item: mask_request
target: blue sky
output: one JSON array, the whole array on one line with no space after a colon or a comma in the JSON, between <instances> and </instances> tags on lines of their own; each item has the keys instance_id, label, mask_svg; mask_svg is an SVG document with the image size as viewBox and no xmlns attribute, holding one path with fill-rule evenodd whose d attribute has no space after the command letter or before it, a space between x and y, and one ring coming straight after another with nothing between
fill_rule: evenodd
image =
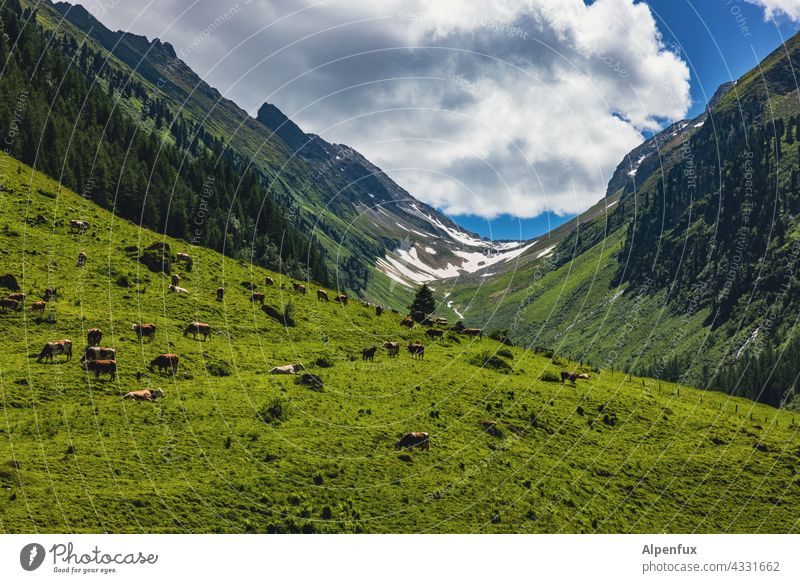
<instances>
[{"instance_id":1,"label":"blue sky","mask_svg":"<svg viewBox=\"0 0 800 583\"><path fill-rule=\"evenodd\" d=\"M648 0L665 43L674 47L689 67L692 104L687 117L691 118L702 112L706 103L720 84L738 78L751 69L798 30L798 24L781 14L765 22L763 8L745 2L721 0ZM494 239L531 239L573 218L573 214L559 216L552 213L546 213L533 218L521 219L505 215L489 220L482 217L465 215L450 217L465 228Z\"/></svg>"}]
</instances>

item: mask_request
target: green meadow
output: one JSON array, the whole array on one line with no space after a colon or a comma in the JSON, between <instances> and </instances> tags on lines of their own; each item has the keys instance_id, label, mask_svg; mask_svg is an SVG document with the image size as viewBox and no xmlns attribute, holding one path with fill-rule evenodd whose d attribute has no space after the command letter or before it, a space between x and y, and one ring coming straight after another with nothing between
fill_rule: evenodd
<instances>
[{"instance_id":1,"label":"green meadow","mask_svg":"<svg viewBox=\"0 0 800 583\"><path fill-rule=\"evenodd\" d=\"M422 326L409 330L398 325L403 315L386 311L380 316L353 297L346 307L317 300L313 282L305 296L292 291L291 279L155 233L119 219L27 167L10 160L5 191L0 193L0 275L13 274L30 304L51 287L59 292L42 317L26 311L0 313L0 532L273 532L324 533L347 532L526 532L797 532L800 528L800 416L742 399L594 368L449 331L439 342L428 339ZM170 279L137 261L142 250L156 241L168 243L172 253L191 253L192 271L182 263L172 264L189 296L168 293ZM90 375L78 365L89 327L103 329L103 345L117 349L117 379ZM69 338L75 344L73 361L38 364L35 357L47 341ZM268 375L273 366L299 362L325 383L322 388L299 383L300 375ZM431 450L393 451L394 440L408 431L430 432ZM176 376L148 372L148 363L159 353L178 353L181 365ZM361 349L387 341L401 341L404 350L394 360L380 347L373 362L361 361ZM150 387L163 389L167 396L152 403L122 400L123 393ZM207 342L182 336L184 325L195 320L209 323L214 331ZM155 340L138 340L130 326L138 321L157 324ZM591 378L572 385L554 381L562 370L586 372ZM427 346L424 361L412 360L404 346L416 339ZM70 232L69 219L86 219L92 226L86 234ZM266 294L266 309L250 302L251 286ZM75 266L80 251L89 257L84 268ZM225 301L216 302L216 288L225 287ZM284 313L292 315L292 327L281 321Z\"/></svg>"}]
</instances>

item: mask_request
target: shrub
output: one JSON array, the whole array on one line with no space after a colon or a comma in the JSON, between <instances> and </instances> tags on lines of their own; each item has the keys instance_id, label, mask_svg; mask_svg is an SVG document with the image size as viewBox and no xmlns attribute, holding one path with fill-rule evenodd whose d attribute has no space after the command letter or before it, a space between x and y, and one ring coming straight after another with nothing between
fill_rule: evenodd
<instances>
[{"instance_id":1,"label":"shrub","mask_svg":"<svg viewBox=\"0 0 800 583\"><path fill-rule=\"evenodd\" d=\"M507 372L511 370L510 365L500 358L488 352L484 352L480 354L472 357L469 362L474 365L483 368L491 369L500 372Z\"/></svg>"},{"instance_id":2,"label":"shrub","mask_svg":"<svg viewBox=\"0 0 800 583\"><path fill-rule=\"evenodd\" d=\"M226 377L232 375L231 366L228 362L224 361L214 361L206 363L206 369L209 374L213 376L220 377Z\"/></svg>"},{"instance_id":3,"label":"shrub","mask_svg":"<svg viewBox=\"0 0 800 583\"><path fill-rule=\"evenodd\" d=\"M333 362L331 360L328 356L322 356L315 361L315 366L322 368L330 368L334 366Z\"/></svg>"},{"instance_id":4,"label":"shrub","mask_svg":"<svg viewBox=\"0 0 800 583\"><path fill-rule=\"evenodd\" d=\"M501 357L504 358L509 359L513 359L514 357L513 353L510 351L506 349L500 349L496 354Z\"/></svg>"},{"instance_id":5,"label":"shrub","mask_svg":"<svg viewBox=\"0 0 800 583\"><path fill-rule=\"evenodd\" d=\"M267 424L278 424L284 421L288 418L289 410L288 402L280 398L275 398L262 408L258 415L263 422Z\"/></svg>"},{"instance_id":6,"label":"shrub","mask_svg":"<svg viewBox=\"0 0 800 583\"><path fill-rule=\"evenodd\" d=\"M283 321L286 326L295 326L294 314L295 316L295 308L293 303L290 299L287 303L284 308L283 315Z\"/></svg>"},{"instance_id":7,"label":"shrub","mask_svg":"<svg viewBox=\"0 0 800 583\"><path fill-rule=\"evenodd\" d=\"M544 370L540 376L540 380L547 382L561 382L560 376L553 372L548 370Z\"/></svg>"}]
</instances>

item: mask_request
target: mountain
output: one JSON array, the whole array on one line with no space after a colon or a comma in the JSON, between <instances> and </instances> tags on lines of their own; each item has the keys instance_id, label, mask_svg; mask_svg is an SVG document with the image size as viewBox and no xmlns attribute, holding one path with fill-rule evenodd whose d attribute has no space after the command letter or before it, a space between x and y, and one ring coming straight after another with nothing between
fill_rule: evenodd
<instances>
[{"instance_id":1,"label":"mountain","mask_svg":"<svg viewBox=\"0 0 800 583\"><path fill-rule=\"evenodd\" d=\"M274 199L288 210L287 215L299 232L309 233L322 250L328 270L339 286L363 297L400 307L410 299L410 290L416 283L473 271L486 264L513 258L526 247L522 242L490 242L464 230L435 209L415 199L351 147L327 143L318 136L307 134L271 103L262 105L255 119L202 80L187 66L169 43L120 31L111 32L82 7L66 3L22 2L36 8L38 21L47 29L70 38L76 52L85 45L109 59L121 77L141 86L143 95L126 95L126 83L117 98L135 119L152 114L146 103L155 101L174 118L193 125L212 153L226 148L259 174ZM257 225L245 225L249 239L259 235ZM79 68L90 80L95 74L91 68Z\"/></svg>"},{"instance_id":2,"label":"mountain","mask_svg":"<svg viewBox=\"0 0 800 583\"><path fill-rule=\"evenodd\" d=\"M614 372L450 331L433 343L420 325L408 330L399 325L401 316L351 302L345 306L292 292L289 277L150 230L117 216L16 160L0 197L0 285L17 284L31 307L49 286L58 290L43 313L0 311L0 390L5 418L0 428L0 510L3 532L217 533L722 532L797 532L800 415L740 399ZM89 374L78 364L89 328L101 327L103 345L116 349L117 379ZM153 242L169 245L168 256L190 251L193 264L172 263L188 295L169 293L170 275L151 271L137 259ZM72 362L38 363L36 358L46 341L72 339ZM396 438L408 431L430 432L430 451L393 451ZM372 362L362 362L361 349L386 341L401 341L404 349L396 359L380 347ZM179 355L177 375L148 369L149 362L163 352ZM301 362L323 385L301 375L268 375L273 366ZM122 394L149 388L160 388L166 395L152 403L124 400ZM209 322L213 331L207 342L182 333L189 321ZM156 324L156 338L139 340L130 327L136 321ZM412 340L426 344L425 360L411 360L404 348ZM591 380L562 385L560 370L587 372ZM86 234L70 230L69 221L77 216L91 223ZM265 294L265 306L250 301L253 289ZM88 256L85 267L75 266L79 251ZM224 301L216 301L216 288L225 288Z\"/></svg>"},{"instance_id":3,"label":"mountain","mask_svg":"<svg viewBox=\"0 0 800 583\"><path fill-rule=\"evenodd\" d=\"M525 267L480 284L469 280L452 282L448 299L470 324L506 330L517 340L605 366L683 382L699 387L726 390L775 405L786 405L794 400L800 342L794 332L800 301L800 285L795 270L800 242L797 220L800 209L800 106L791 73L800 63L800 37L796 36L735 83L721 86L701 116L673 124L625 156L609 183L604 214L594 217L579 217L547 258L519 258Z\"/></svg>"}]
</instances>

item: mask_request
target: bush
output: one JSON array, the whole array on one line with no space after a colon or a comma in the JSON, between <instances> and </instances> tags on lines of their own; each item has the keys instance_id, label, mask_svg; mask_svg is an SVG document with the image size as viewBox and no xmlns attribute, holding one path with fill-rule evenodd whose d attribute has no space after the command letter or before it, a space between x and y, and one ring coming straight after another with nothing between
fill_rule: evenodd
<instances>
[{"instance_id":1,"label":"bush","mask_svg":"<svg viewBox=\"0 0 800 583\"><path fill-rule=\"evenodd\" d=\"M295 308L293 303L290 299L284 308L283 315L284 324L287 326L295 326L294 314L295 316Z\"/></svg>"},{"instance_id":2,"label":"bush","mask_svg":"<svg viewBox=\"0 0 800 583\"><path fill-rule=\"evenodd\" d=\"M289 406L288 402L280 398L275 398L261 409L258 416L265 424L278 424L288 419L289 410Z\"/></svg>"},{"instance_id":3,"label":"bush","mask_svg":"<svg viewBox=\"0 0 800 583\"><path fill-rule=\"evenodd\" d=\"M548 370L545 371L540 374L540 380L547 382L561 382L560 376L553 372Z\"/></svg>"},{"instance_id":4,"label":"bush","mask_svg":"<svg viewBox=\"0 0 800 583\"><path fill-rule=\"evenodd\" d=\"M469 362L474 365L483 368L491 369L500 372L510 372L511 368L510 365L500 358L488 352L484 352L472 357Z\"/></svg>"},{"instance_id":5,"label":"bush","mask_svg":"<svg viewBox=\"0 0 800 583\"><path fill-rule=\"evenodd\" d=\"M224 361L214 361L206 363L206 369L209 374L213 376L220 377L226 377L232 374L231 366L228 362Z\"/></svg>"},{"instance_id":6,"label":"bush","mask_svg":"<svg viewBox=\"0 0 800 583\"><path fill-rule=\"evenodd\" d=\"M501 357L504 358L509 359L513 359L514 357L513 353L510 351L506 349L500 349L496 354Z\"/></svg>"},{"instance_id":7,"label":"bush","mask_svg":"<svg viewBox=\"0 0 800 583\"><path fill-rule=\"evenodd\" d=\"M334 364L328 356L322 356L315 361L315 366L322 368L330 368L334 366Z\"/></svg>"}]
</instances>

